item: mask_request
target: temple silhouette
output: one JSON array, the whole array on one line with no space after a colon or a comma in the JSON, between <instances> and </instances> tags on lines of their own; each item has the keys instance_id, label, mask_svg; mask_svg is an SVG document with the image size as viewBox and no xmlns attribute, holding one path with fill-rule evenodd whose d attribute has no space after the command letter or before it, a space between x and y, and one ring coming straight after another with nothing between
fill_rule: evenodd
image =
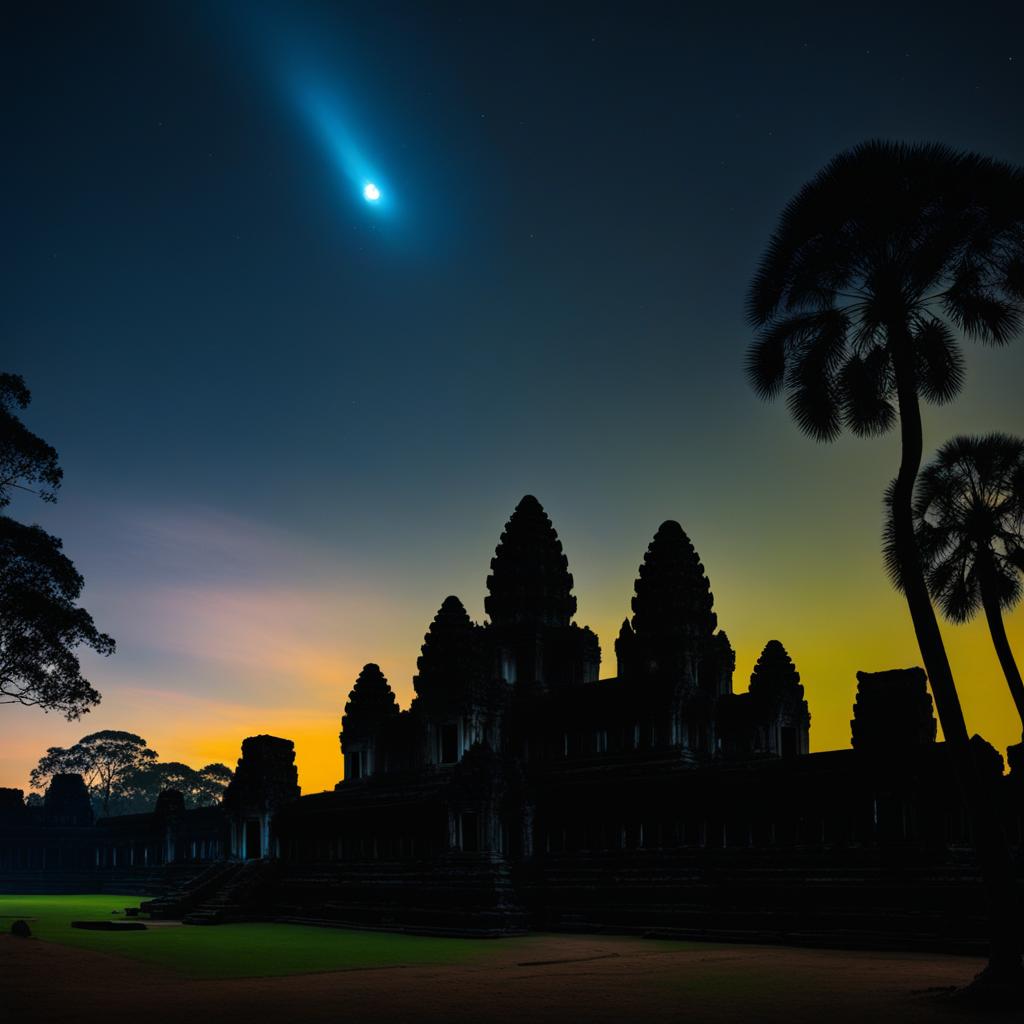
<instances>
[{"instance_id":1,"label":"temple silhouette","mask_svg":"<svg viewBox=\"0 0 1024 1024\"><path fill-rule=\"evenodd\" d=\"M599 639L577 622L572 574L555 529L536 498L525 496L504 527L486 581L486 625L474 624L458 597L445 598L424 637L411 706L403 710L376 663L364 666L345 703L340 736L345 778L332 791L300 796L291 741L272 736L248 737L221 807L186 810L180 793L162 793L153 812L94 820L81 777L55 777L41 809L25 807L20 790L0 791L0 886L8 891L136 891L154 896L143 909L194 923L265 919L453 934L501 935L527 928L635 930L669 935L980 950L987 942L985 902L964 806L935 721L923 669L859 672L850 749L809 753L810 715L798 671L779 640L767 641L744 693L734 693L735 652L717 622L709 579L691 540L674 520L660 525L638 567L631 612L614 643L616 675L601 679ZM976 738L976 756L994 781L1020 868L1024 765L1014 747L1008 776L998 751Z\"/></svg>"}]
</instances>

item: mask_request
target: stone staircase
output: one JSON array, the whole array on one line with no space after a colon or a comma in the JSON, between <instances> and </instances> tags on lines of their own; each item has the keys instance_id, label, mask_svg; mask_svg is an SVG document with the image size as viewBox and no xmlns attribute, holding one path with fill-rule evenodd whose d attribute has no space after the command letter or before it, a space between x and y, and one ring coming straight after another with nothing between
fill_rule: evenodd
<instances>
[{"instance_id":1,"label":"stone staircase","mask_svg":"<svg viewBox=\"0 0 1024 1024\"><path fill-rule=\"evenodd\" d=\"M191 875L172 887L160 897L142 903L140 909L154 919L180 919L203 902L210 898L236 876L242 867L241 863L222 860L213 863L199 873Z\"/></svg>"},{"instance_id":2,"label":"stone staircase","mask_svg":"<svg viewBox=\"0 0 1024 1024\"><path fill-rule=\"evenodd\" d=\"M268 891L277 876L279 868L276 862L268 860L253 860L231 866L236 869L224 875L216 886L200 901L194 902L193 908L181 918L185 924L206 925L268 919L267 899Z\"/></svg>"}]
</instances>

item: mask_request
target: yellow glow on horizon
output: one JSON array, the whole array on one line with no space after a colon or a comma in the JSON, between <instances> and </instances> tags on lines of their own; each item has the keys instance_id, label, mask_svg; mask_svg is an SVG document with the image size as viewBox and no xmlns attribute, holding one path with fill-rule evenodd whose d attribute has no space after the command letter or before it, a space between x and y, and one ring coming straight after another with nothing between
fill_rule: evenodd
<instances>
[{"instance_id":1,"label":"yellow glow on horizon","mask_svg":"<svg viewBox=\"0 0 1024 1024\"><path fill-rule=\"evenodd\" d=\"M305 793L333 788L343 774L337 734L346 698L364 662L380 663L403 708L410 706L415 659L436 606L350 578L347 591L321 585L158 590L151 598L150 615L127 641L164 653L175 665L142 681L121 675L117 658L93 663L89 669L105 699L94 713L73 724L28 708L5 708L11 724L0 752L0 784L27 789L27 773L49 745L69 745L86 733L105 728L127 729L143 735L164 760L180 760L197 767L218 760L234 768L244 737L266 732L295 741L300 785ZM753 570L726 523L717 534L698 522L691 534L709 574L719 621L738 654L734 690L744 692L754 663L767 640L780 639L798 666L811 710L811 750L847 748L857 672L921 664L905 603L886 583L872 535L825 565L807 557L815 540L780 538L768 554L774 562ZM1001 751L1019 740L1022 729L981 616L968 626L941 625L970 730L981 734ZM613 642L628 608L641 551L618 553L577 552L572 527L563 530L581 608L576 621L592 626L602 640L602 677L615 674ZM1024 610L1006 615L1007 634L1018 657L1024 660ZM463 594L472 617L482 617L483 576Z\"/></svg>"},{"instance_id":2,"label":"yellow glow on horizon","mask_svg":"<svg viewBox=\"0 0 1024 1024\"><path fill-rule=\"evenodd\" d=\"M141 732L165 760L180 760L198 767L218 760L234 768L244 737L265 732L295 741L300 784L305 794L333 788L343 775L338 735L345 700L360 666L353 660L343 667L311 652L292 677L294 692L305 695L305 707L267 706L255 707L224 701L196 702L179 695L138 691L139 704L118 714L116 723L82 721L66 723L23 710L27 732L10 744L4 758L4 784L27 788L27 767L11 778L10 769L16 765L30 767L49 744L65 745L100 727L122 727ZM811 709L811 751L848 747L849 724L856 687L855 672L920 664L907 613L893 593L852 629L845 623L830 622L827 613L810 623L802 637L791 629L776 631L797 664ZM1021 727L982 619L962 627L942 626L970 731L980 733L1001 751L1020 740ZM416 637L393 657L380 659L403 708L412 698L411 677L421 638ZM776 634L750 638L734 624L724 623L737 652L736 692L745 691L750 672L765 642ZM621 619L617 619L590 623L601 635L604 658L602 676L615 674L611 643ZM1024 614L1007 616L1007 632L1016 651L1024 651ZM140 713L157 701L163 705L158 715ZM324 687L327 676L337 683Z\"/></svg>"}]
</instances>

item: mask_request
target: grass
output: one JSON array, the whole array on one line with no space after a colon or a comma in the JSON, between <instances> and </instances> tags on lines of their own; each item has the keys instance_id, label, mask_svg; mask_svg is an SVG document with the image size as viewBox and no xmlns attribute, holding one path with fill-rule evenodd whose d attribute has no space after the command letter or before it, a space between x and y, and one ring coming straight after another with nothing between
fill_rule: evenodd
<instances>
[{"instance_id":1,"label":"grass","mask_svg":"<svg viewBox=\"0 0 1024 1024\"><path fill-rule=\"evenodd\" d=\"M0 895L0 930L7 932L13 919L28 918L34 936L44 941L120 955L165 967L189 977L210 978L273 976L359 968L425 964L460 964L487 958L494 947L494 941L424 937L285 924L233 924L213 926L158 926L142 931L118 933L71 929L70 921L84 919L124 919L123 909L140 904L139 896L91 895Z\"/></svg>"}]
</instances>

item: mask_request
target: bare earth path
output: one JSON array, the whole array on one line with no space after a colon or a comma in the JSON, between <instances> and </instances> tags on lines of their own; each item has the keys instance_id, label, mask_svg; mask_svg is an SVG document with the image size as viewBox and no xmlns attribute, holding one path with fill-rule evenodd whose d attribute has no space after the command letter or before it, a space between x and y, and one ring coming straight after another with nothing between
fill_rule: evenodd
<instances>
[{"instance_id":1,"label":"bare earth path","mask_svg":"<svg viewBox=\"0 0 1024 1024\"><path fill-rule=\"evenodd\" d=\"M972 1020L975 1015L926 990L965 984L982 965L975 959L922 954L872 953L725 945L693 949L621 936L533 936L526 961L522 944L496 945L486 964L359 969L285 977L199 981L121 957L39 941L0 936L0 1001L5 1022L83 1022L125 1019L182 1024L246 1022L298 1024L323 1021L395 1022L410 1021L482 1022L693 1021L728 1024L824 1022L828 1024ZM1015 1015L985 1013L985 1021L1020 1020Z\"/></svg>"}]
</instances>

